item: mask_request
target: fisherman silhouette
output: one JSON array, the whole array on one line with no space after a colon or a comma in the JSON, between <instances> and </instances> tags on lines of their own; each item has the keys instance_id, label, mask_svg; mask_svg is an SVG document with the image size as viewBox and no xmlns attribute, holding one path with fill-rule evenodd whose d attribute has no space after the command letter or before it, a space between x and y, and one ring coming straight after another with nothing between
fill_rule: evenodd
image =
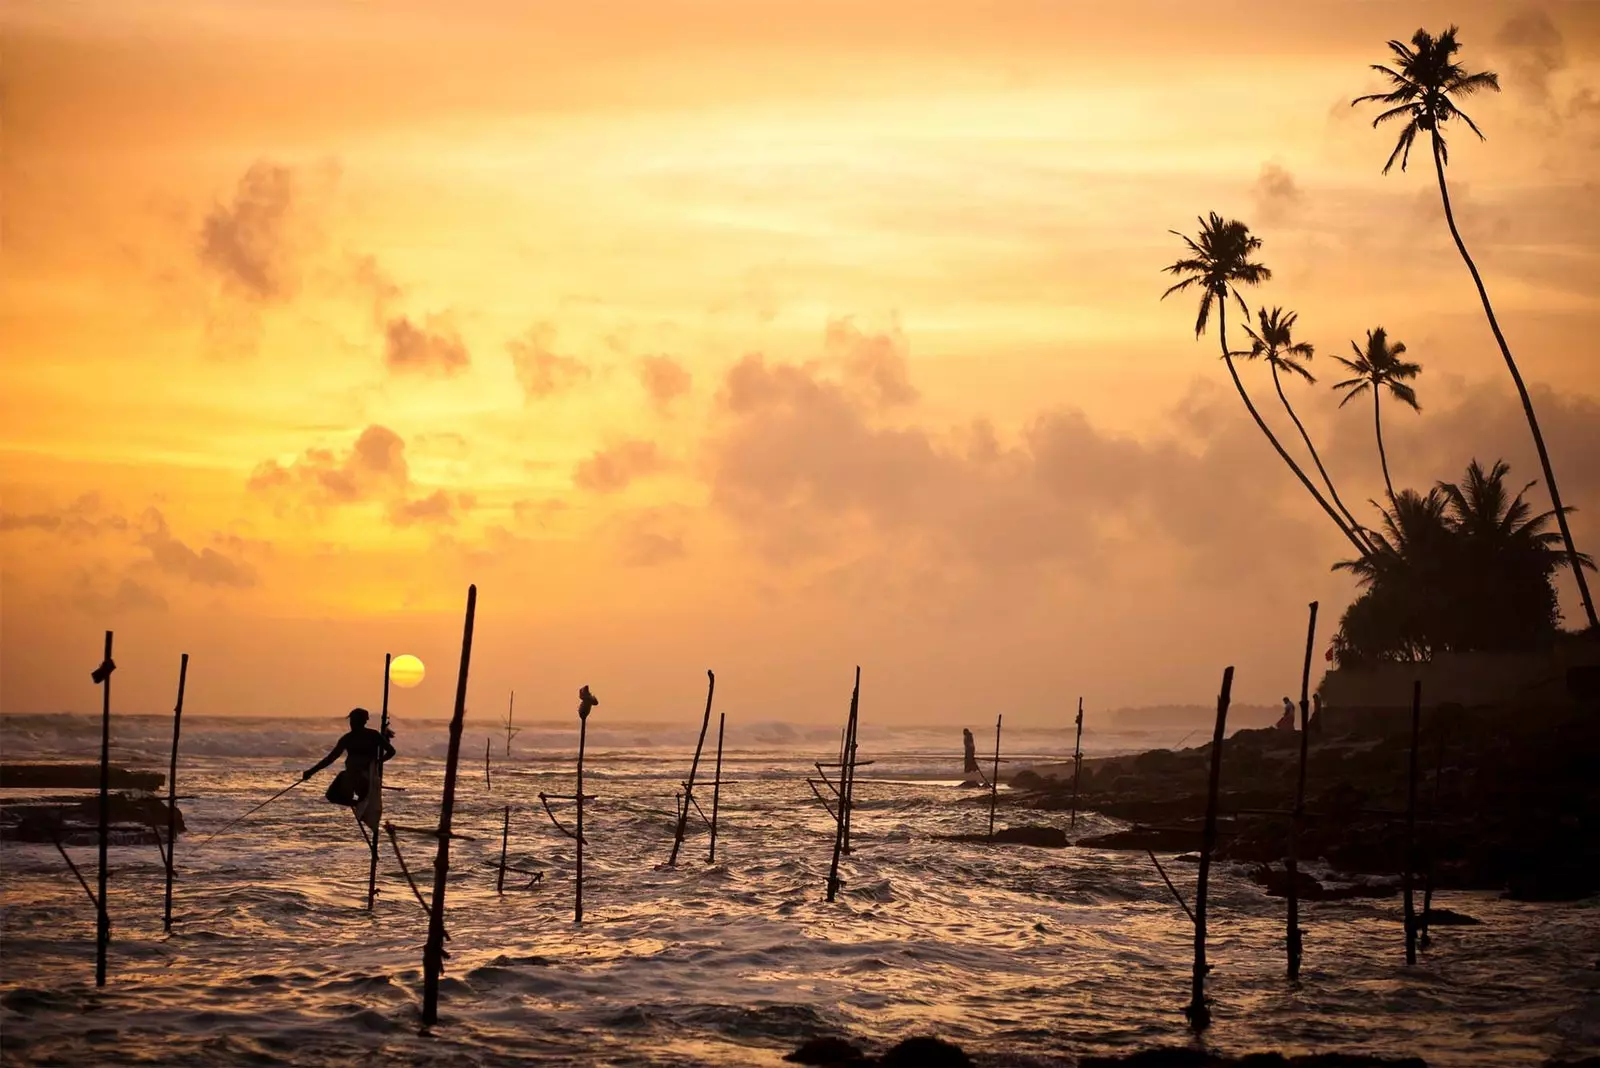
<instances>
[{"instance_id":1,"label":"fisherman silhouette","mask_svg":"<svg viewBox=\"0 0 1600 1068\"><path fill-rule=\"evenodd\" d=\"M964 751L964 763L963 772L968 774L981 771L975 755L975 744L974 737L970 729L963 728Z\"/></svg>"},{"instance_id":2,"label":"fisherman silhouette","mask_svg":"<svg viewBox=\"0 0 1600 1068\"><path fill-rule=\"evenodd\" d=\"M354 708L348 716L352 728L339 739L329 754L302 775L302 781L307 780L332 763L342 754L346 755L346 768L337 774L325 793L326 800L335 804L354 807L369 793L378 762L391 760L397 753L389 740L393 735L392 731L382 733L364 726L370 717L368 711L362 708Z\"/></svg>"}]
</instances>

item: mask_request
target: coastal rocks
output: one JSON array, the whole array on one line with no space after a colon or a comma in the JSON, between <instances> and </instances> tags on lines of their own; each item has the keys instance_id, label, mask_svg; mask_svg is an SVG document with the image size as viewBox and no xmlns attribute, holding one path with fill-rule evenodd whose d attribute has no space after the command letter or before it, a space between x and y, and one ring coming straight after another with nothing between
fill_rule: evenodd
<instances>
[{"instance_id":1,"label":"coastal rocks","mask_svg":"<svg viewBox=\"0 0 1600 1068\"><path fill-rule=\"evenodd\" d=\"M0 840L48 844L56 839L69 846L93 845L98 839L98 798L55 797L0 804ZM110 843L117 845L145 845L163 841L168 819L168 805L158 798L134 797L117 793L109 796ZM180 810L176 815L175 827L180 832L187 830Z\"/></svg>"},{"instance_id":2,"label":"coastal rocks","mask_svg":"<svg viewBox=\"0 0 1600 1068\"><path fill-rule=\"evenodd\" d=\"M1355 884L1328 886L1302 870L1297 872L1296 884L1298 898L1308 901L1331 901L1364 898L1386 898L1395 896L1399 889L1393 885ZM1263 864L1255 867L1250 874L1250 880L1264 887L1269 896L1287 897L1289 882L1287 870Z\"/></svg>"},{"instance_id":3,"label":"coastal rocks","mask_svg":"<svg viewBox=\"0 0 1600 1068\"><path fill-rule=\"evenodd\" d=\"M825 1036L807 1040L799 1048L783 1057L785 1061L804 1065L819 1066L847 1066L853 1068L871 1063L866 1054L848 1040L834 1036Z\"/></svg>"},{"instance_id":4,"label":"coastal rocks","mask_svg":"<svg viewBox=\"0 0 1600 1068\"><path fill-rule=\"evenodd\" d=\"M1435 926L1474 926L1481 925L1482 921L1469 915L1442 908L1431 908L1423 914L1421 921L1424 927Z\"/></svg>"},{"instance_id":5,"label":"coastal rocks","mask_svg":"<svg viewBox=\"0 0 1600 1068\"><path fill-rule=\"evenodd\" d=\"M1198 825L1192 829L1182 828L1154 828L1136 826L1130 829L1081 838L1074 844L1081 848L1112 850L1146 850L1162 852L1183 852L1201 847L1202 831Z\"/></svg>"},{"instance_id":6,"label":"coastal rocks","mask_svg":"<svg viewBox=\"0 0 1600 1068\"><path fill-rule=\"evenodd\" d=\"M782 1059L788 1062L827 1068L971 1068L973 1062L959 1046L933 1036L918 1036L902 1040L880 1057L874 1058L849 1041L835 1036L826 1036L808 1040Z\"/></svg>"},{"instance_id":7,"label":"coastal rocks","mask_svg":"<svg viewBox=\"0 0 1600 1068\"><path fill-rule=\"evenodd\" d=\"M1083 1057L1079 1062L1080 1068L1427 1068L1426 1062L1420 1058L1388 1058L1359 1054L1329 1053L1289 1056L1274 1052L1255 1053L1234 1057L1189 1047L1171 1047L1146 1050L1124 1055Z\"/></svg>"},{"instance_id":8,"label":"coastal rocks","mask_svg":"<svg viewBox=\"0 0 1600 1068\"><path fill-rule=\"evenodd\" d=\"M985 834L945 835L935 836L941 840L971 843L1024 845L1045 848L1064 848L1071 844L1064 831L1058 828L1043 826L1022 826L997 829L992 840Z\"/></svg>"},{"instance_id":9,"label":"coastal rocks","mask_svg":"<svg viewBox=\"0 0 1600 1068\"><path fill-rule=\"evenodd\" d=\"M99 789L99 763L0 763L0 789ZM109 788L115 790L153 791L165 784L165 775L158 772L133 771L116 766L109 768Z\"/></svg>"}]
</instances>

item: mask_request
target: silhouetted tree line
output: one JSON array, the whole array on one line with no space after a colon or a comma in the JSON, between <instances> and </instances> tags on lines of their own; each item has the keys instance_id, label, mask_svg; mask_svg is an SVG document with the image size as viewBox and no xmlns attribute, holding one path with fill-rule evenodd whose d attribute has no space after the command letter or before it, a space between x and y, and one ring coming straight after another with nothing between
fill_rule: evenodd
<instances>
[{"instance_id":1,"label":"silhouetted tree line","mask_svg":"<svg viewBox=\"0 0 1600 1068\"><path fill-rule=\"evenodd\" d=\"M1413 381L1423 369L1381 325L1367 331L1365 343L1351 342L1354 358L1333 357L1351 375L1332 387L1344 395L1340 407L1370 393L1377 449L1388 501L1379 507L1379 529L1370 529L1345 505L1282 385L1285 377L1316 383L1307 365L1315 354L1311 344L1294 340L1295 312L1258 307L1255 326L1239 288L1269 281L1271 270L1253 259L1263 243L1244 223L1211 212L1193 238L1176 231L1189 253L1164 270L1180 278L1162 296L1196 288L1200 296L1195 334L1203 334L1215 310L1221 356L1249 415L1287 466L1359 555L1334 566L1356 574L1364 591L1345 613L1334 646L1340 664L1387 660L1414 661L1443 650L1504 649L1536 645L1553 637L1562 621L1551 577L1564 564L1571 568L1590 630L1600 628L1584 572L1595 564L1576 548L1531 399L1494 313L1481 277L1456 227L1445 176L1448 155L1444 124L1457 118L1482 139L1484 135L1454 100L1500 87L1494 72L1468 73L1457 61L1457 27L1436 36L1419 29L1409 43L1389 41L1393 65L1372 65L1390 82L1390 91L1352 100L1387 105L1372 124L1406 120L1382 172L1399 162L1403 172L1418 134L1428 135L1446 221L1478 293L1489 325L1519 394L1553 507L1536 514L1523 498L1533 481L1512 496L1504 483L1509 467L1499 460L1486 472L1474 459L1461 483L1440 483L1425 493L1393 489L1383 441L1381 403L1385 396L1420 412ZM1310 478L1262 418L1240 376L1235 358L1267 363L1277 395L1315 464L1321 483ZM1231 299L1243 314L1251 348L1234 352L1227 344L1227 310Z\"/></svg>"}]
</instances>

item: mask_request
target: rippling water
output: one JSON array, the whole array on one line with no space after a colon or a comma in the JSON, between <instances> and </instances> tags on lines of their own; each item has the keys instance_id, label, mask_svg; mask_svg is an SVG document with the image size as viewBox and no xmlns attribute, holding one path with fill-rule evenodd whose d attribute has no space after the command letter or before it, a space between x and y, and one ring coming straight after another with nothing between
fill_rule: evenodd
<instances>
[{"instance_id":1,"label":"rippling water","mask_svg":"<svg viewBox=\"0 0 1600 1068\"><path fill-rule=\"evenodd\" d=\"M1192 933L1143 854L993 847L936 841L932 835L985 829L987 802L945 780L950 765L911 736L863 730L863 758L880 760L858 786L857 839L840 902L822 901L833 831L803 781L808 760L828 758L827 730L757 743L730 730L716 866L705 864L705 834L693 837L675 871L662 866L670 850L674 783L685 775L693 735L591 737L584 924L572 923L572 849L540 810L537 792L572 792L571 739L524 735L516 761L497 760L492 790L483 781L481 727L466 736L458 795L451 871L440 1025L430 1038L417 1035L421 950L427 923L385 842L376 912L363 909L368 852L351 817L320 799L329 771L201 848L201 839L296 777L334 735L287 723L218 724L197 727L179 778L190 833L180 840L174 933L160 931L161 860L153 846L112 848L110 980L103 992L93 989L93 910L50 847L5 843L0 874L0 1046L5 1064L341 1064L378 1054L383 1064L773 1064L805 1036L843 1031L881 1044L929 1031L961 1043L982 1063L1072 1064L1077 1055L1189 1041L1183 1017ZM1423 1055L1433 1064L1517 1065L1600 1050L1600 910L1594 904L1536 906L1465 894L1438 894L1436 903L1480 917L1483 927L1440 929L1418 967L1404 967L1398 900L1305 904L1306 964L1299 987L1283 981L1282 905L1224 866L1212 885L1213 1025L1205 1041L1219 1050L1338 1050ZM413 724L389 773L388 817L413 826L436 820L442 777L443 725ZM90 722L64 734L8 723L6 756L90 756ZM122 762L164 769L160 722L118 724ZM513 805L510 863L547 873L534 889L493 890L503 806ZM403 838L411 870L431 883L431 847ZM1065 825L1066 813L1012 813L1001 807L999 820ZM1194 868L1175 863L1174 877L1187 891ZM1078 834L1117 826L1089 815ZM76 850L87 873L94 851Z\"/></svg>"}]
</instances>

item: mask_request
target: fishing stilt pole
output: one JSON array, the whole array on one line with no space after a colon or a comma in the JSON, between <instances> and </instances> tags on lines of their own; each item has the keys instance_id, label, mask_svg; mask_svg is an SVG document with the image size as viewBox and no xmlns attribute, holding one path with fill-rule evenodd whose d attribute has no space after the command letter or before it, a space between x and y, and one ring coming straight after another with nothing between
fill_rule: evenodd
<instances>
[{"instance_id":1,"label":"fishing stilt pole","mask_svg":"<svg viewBox=\"0 0 1600 1068\"><path fill-rule=\"evenodd\" d=\"M1069 822L1069 827L1075 827L1082 764L1081 743L1083 724L1083 700L1081 695L1078 700L1078 707L1076 719L1076 736L1074 762L1073 797Z\"/></svg>"},{"instance_id":2,"label":"fishing stilt pole","mask_svg":"<svg viewBox=\"0 0 1600 1068\"><path fill-rule=\"evenodd\" d=\"M1412 726L1409 762L1403 885L1406 962L1410 966L1416 963L1417 922L1414 910L1413 873L1415 866L1415 825L1422 686L1421 680L1416 680L1413 687L1412 706Z\"/></svg>"},{"instance_id":3,"label":"fishing stilt pole","mask_svg":"<svg viewBox=\"0 0 1600 1068\"><path fill-rule=\"evenodd\" d=\"M492 792L492 783L490 759L490 750L491 740L486 736L485 743L485 753L484 764L486 787L486 792Z\"/></svg>"},{"instance_id":4,"label":"fishing stilt pole","mask_svg":"<svg viewBox=\"0 0 1600 1068\"><path fill-rule=\"evenodd\" d=\"M675 864L686 833L689 810L693 802L693 789L708 727L714 695L715 678L713 672L708 669L708 690L702 723L688 779L685 783L675 831L675 837L668 863L669 867Z\"/></svg>"},{"instance_id":5,"label":"fishing stilt pole","mask_svg":"<svg viewBox=\"0 0 1600 1068\"><path fill-rule=\"evenodd\" d=\"M424 1029L437 1023L438 981L443 970L445 933L444 918L454 799L469 672L475 615L476 587L469 584L455 703L450 725L444 784L437 835L438 842L434 868L434 884L430 902L428 935L424 955L424 992L422 1019Z\"/></svg>"},{"instance_id":6,"label":"fishing stilt pole","mask_svg":"<svg viewBox=\"0 0 1600 1068\"><path fill-rule=\"evenodd\" d=\"M504 889L504 881L506 868L509 832L509 819L511 812L511 807L508 803L504 809L502 840L502 846L497 883L497 894L503 897Z\"/></svg>"},{"instance_id":7,"label":"fishing stilt pole","mask_svg":"<svg viewBox=\"0 0 1600 1068\"><path fill-rule=\"evenodd\" d=\"M850 802L851 780L850 769L854 762L856 726L859 706L860 669L857 665L848 719L846 727L845 756L840 767L835 809L836 821L836 833L827 886L826 900L833 903L841 883L838 874L841 855L845 850Z\"/></svg>"},{"instance_id":8,"label":"fishing stilt pole","mask_svg":"<svg viewBox=\"0 0 1600 1068\"><path fill-rule=\"evenodd\" d=\"M504 728L506 736L505 749L505 755L508 760L511 756L511 741L517 734L521 733L521 729L513 727L512 722L514 707L514 691L511 691L508 703L508 711L504 723Z\"/></svg>"},{"instance_id":9,"label":"fishing stilt pole","mask_svg":"<svg viewBox=\"0 0 1600 1068\"><path fill-rule=\"evenodd\" d=\"M575 923L582 923L583 850L586 841L583 835L583 806L585 801L595 799L592 795L586 796L583 792L583 771L585 754L587 719L593 708L600 703L585 684L579 691L580 703L578 713L580 720L580 732L577 758L576 791L575 795L551 795L542 793L538 795L553 825L565 835L575 841ZM560 822L550 804L551 800L570 800L576 802L576 820L574 829L569 829Z\"/></svg>"},{"instance_id":10,"label":"fishing stilt pole","mask_svg":"<svg viewBox=\"0 0 1600 1068\"><path fill-rule=\"evenodd\" d=\"M1287 975L1290 981L1298 980L1301 965L1303 944L1299 921L1298 885L1297 881L1299 840L1303 824L1309 736L1309 676L1313 657L1318 601L1309 604L1309 619L1303 666L1300 702L1300 747L1297 784L1286 865L1288 882L1287 893Z\"/></svg>"},{"instance_id":11,"label":"fishing stilt pole","mask_svg":"<svg viewBox=\"0 0 1600 1068\"><path fill-rule=\"evenodd\" d=\"M1420 949L1427 949L1431 941L1429 930L1431 918L1431 904L1434 886L1435 865L1437 858L1440 816L1439 811L1440 784L1445 743L1445 724L1436 714L1435 718L1438 723L1438 736L1436 740L1436 765L1431 806L1424 880L1423 904L1419 922L1420 929L1418 943Z\"/></svg>"},{"instance_id":12,"label":"fishing stilt pole","mask_svg":"<svg viewBox=\"0 0 1600 1068\"><path fill-rule=\"evenodd\" d=\"M1226 717L1230 702L1234 668L1230 666L1225 669L1218 701L1211 756L1207 805L1194 907L1194 955L1191 986L1191 1000L1185 1011L1192 1029L1200 1032L1210 1025L1210 1012L1205 994L1205 979L1211 969L1206 959L1207 915L1207 894L1212 854L1215 847L1217 808Z\"/></svg>"},{"instance_id":13,"label":"fishing stilt pole","mask_svg":"<svg viewBox=\"0 0 1600 1068\"><path fill-rule=\"evenodd\" d=\"M713 793L713 805L710 823L710 842L707 862L714 864L715 860L721 778L724 733L726 713L720 713L719 718L719 729Z\"/></svg>"},{"instance_id":14,"label":"fishing stilt pole","mask_svg":"<svg viewBox=\"0 0 1600 1068\"><path fill-rule=\"evenodd\" d=\"M102 731L98 799L98 872L96 962L95 982L97 987L104 987L106 979L108 946L110 938L110 923L107 904L109 821L109 752L111 676L116 667L113 660L113 632L108 630L105 634L103 661L92 673L91 679L102 687Z\"/></svg>"},{"instance_id":15,"label":"fishing stilt pole","mask_svg":"<svg viewBox=\"0 0 1600 1068\"><path fill-rule=\"evenodd\" d=\"M377 890L376 881L378 858L378 830L374 826L370 842L369 879L366 907L368 911L373 911ZM385 661L380 726L380 734L386 741L388 737L391 653L385 653ZM370 789L378 791L377 802L381 807L381 797L383 770L382 748L380 747L377 766L374 773L374 781Z\"/></svg>"},{"instance_id":16,"label":"fishing stilt pole","mask_svg":"<svg viewBox=\"0 0 1600 1068\"><path fill-rule=\"evenodd\" d=\"M997 801L998 767L1000 760L1000 743L1002 715L997 715L996 728L996 740L990 786L991 790L991 800L989 817L988 838L989 842L993 844Z\"/></svg>"},{"instance_id":17,"label":"fishing stilt pole","mask_svg":"<svg viewBox=\"0 0 1600 1068\"><path fill-rule=\"evenodd\" d=\"M169 787L167 840L163 926L165 931L171 931L174 874L177 812L176 803L176 780L181 720L189 654L182 653L180 663L180 676L174 712L173 732L168 781Z\"/></svg>"}]
</instances>

